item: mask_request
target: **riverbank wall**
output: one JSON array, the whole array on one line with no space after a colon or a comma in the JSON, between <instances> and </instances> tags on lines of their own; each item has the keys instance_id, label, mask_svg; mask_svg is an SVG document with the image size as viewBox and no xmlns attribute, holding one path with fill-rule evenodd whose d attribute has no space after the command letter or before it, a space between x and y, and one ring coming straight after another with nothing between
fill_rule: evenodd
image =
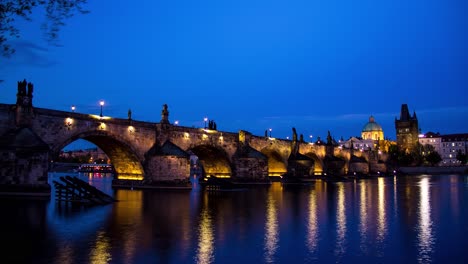
<instances>
[{"instance_id":1,"label":"riverbank wall","mask_svg":"<svg viewBox=\"0 0 468 264\"><path fill-rule=\"evenodd\" d=\"M420 166L422 167L402 167L398 168L400 173L413 175L424 174L436 175L441 174L457 174L464 175L464 174L468 175L468 166L464 166L450 167L446 166L434 167L426 167Z\"/></svg>"}]
</instances>

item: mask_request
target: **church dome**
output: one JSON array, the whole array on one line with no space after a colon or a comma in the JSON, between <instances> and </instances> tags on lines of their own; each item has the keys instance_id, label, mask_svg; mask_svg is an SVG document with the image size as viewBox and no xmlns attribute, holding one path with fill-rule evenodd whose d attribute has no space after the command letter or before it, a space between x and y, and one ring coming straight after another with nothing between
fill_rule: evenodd
<instances>
[{"instance_id":1,"label":"church dome","mask_svg":"<svg viewBox=\"0 0 468 264\"><path fill-rule=\"evenodd\" d=\"M382 127L377 123L375 121L374 117L372 116L369 118L369 122L363 127L362 132L380 131L383 131Z\"/></svg>"},{"instance_id":2,"label":"church dome","mask_svg":"<svg viewBox=\"0 0 468 264\"><path fill-rule=\"evenodd\" d=\"M361 133L361 137L364 139L378 140L382 140L384 139L383 130L381 126L377 123L375 121L374 117L370 115L369 121L363 128Z\"/></svg>"}]
</instances>

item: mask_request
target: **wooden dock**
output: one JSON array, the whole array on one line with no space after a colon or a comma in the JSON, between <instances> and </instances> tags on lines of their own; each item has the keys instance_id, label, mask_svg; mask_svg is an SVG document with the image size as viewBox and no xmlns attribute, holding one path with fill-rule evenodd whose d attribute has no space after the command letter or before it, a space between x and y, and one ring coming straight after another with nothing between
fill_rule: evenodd
<instances>
[{"instance_id":1,"label":"wooden dock","mask_svg":"<svg viewBox=\"0 0 468 264\"><path fill-rule=\"evenodd\" d=\"M56 201L60 202L73 203L77 203L93 205L102 205L111 203L116 201L114 198L110 196L90 185L84 181L79 179L75 177L68 176L62 177L64 176L60 177L61 182L53 180L53 183L55 187L55 193Z\"/></svg>"}]
</instances>

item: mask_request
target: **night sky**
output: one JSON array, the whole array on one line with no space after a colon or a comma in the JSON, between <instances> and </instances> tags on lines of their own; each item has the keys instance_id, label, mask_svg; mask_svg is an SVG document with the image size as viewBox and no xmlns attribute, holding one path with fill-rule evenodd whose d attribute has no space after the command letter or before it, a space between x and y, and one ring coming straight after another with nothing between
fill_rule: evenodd
<instances>
[{"instance_id":1,"label":"night sky","mask_svg":"<svg viewBox=\"0 0 468 264\"><path fill-rule=\"evenodd\" d=\"M18 52L9 59L0 58L0 103L15 103L17 82L25 78L34 83L34 106L68 111L71 105L76 105L77 112L99 114L99 100L105 100L104 115L125 118L130 107L135 120L160 122L163 103L169 105L171 123L178 119L180 126L203 127L203 117L215 120L219 130L237 132L240 128L261 136L267 128L272 128L272 137L289 137L293 126L309 140L309 135L326 137L328 129L336 139L359 135L371 114L382 127L387 138L395 139L394 119L399 116L401 104L407 103L411 112L416 111L422 132L459 133L468 132L468 17L468 0L302 0L170 1L144 0L136 3L129 1L90 1L86 8L92 13L71 18L61 32L58 47L47 44L39 28L43 19L37 11L32 22L19 22L23 37L11 42Z\"/></svg>"}]
</instances>

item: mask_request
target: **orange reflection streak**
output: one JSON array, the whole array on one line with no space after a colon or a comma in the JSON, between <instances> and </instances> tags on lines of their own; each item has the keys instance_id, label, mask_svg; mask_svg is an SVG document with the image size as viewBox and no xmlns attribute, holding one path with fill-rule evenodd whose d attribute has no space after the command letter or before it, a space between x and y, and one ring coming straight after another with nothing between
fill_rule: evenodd
<instances>
[{"instance_id":1,"label":"orange reflection streak","mask_svg":"<svg viewBox=\"0 0 468 264\"><path fill-rule=\"evenodd\" d=\"M335 253L338 255L342 255L345 251L346 237L347 226L346 225L346 218L345 197L344 185L339 183L338 187L337 211L337 241Z\"/></svg>"},{"instance_id":2,"label":"orange reflection streak","mask_svg":"<svg viewBox=\"0 0 468 264\"><path fill-rule=\"evenodd\" d=\"M214 263L214 238L212 220L207 208L205 206L202 210L201 215L200 224L198 229L199 233L198 247L196 259L196 263Z\"/></svg>"},{"instance_id":3,"label":"orange reflection streak","mask_svg":"<svg viewBox=\"0 0 468 264\"><path fill-rule=\"evenodd\" d=\"M420 195L419 210L419 214L418 239L418 245L419 249L418 260L419 263L429 263L431 260L431 254L433 251L433 246L434 240L432 232L431 208L430 199L430 193L429 178L422 178L420 184Z\"/></svg>"},{"instance_id":4,"label":"orange reflection streak","mask_svg":"<svg viewBox=\"0 0 468 264\"><path fill-rule=\"evenodd\" d=\"M120 223L127 226L131 226L134 228L126 228L121 230L122 234L121 234L123 246L123 252L124 259L128 261L125 263L130 263L133 258L138 246L142 246L138 244L138 238L141 233L138 227L142 225L141 221L143 193L141 190L118 190L116 193L116 198L119 202L116 204L115 211L115 217L118 221ZM147 233L150 234L151 232Z\"/></svg>"},{"instance_id":5,"label":"orange reflection streak","mask_svg":"<svg viewBox=\"0 0 468 264\"><path fill-rule=\"evenodd\" d=\"M90 255L90 263L94 263L99 264L109 263L112 259L110 252L111 247L109 242L109 238L104 235L106 234L102 231L97 234L96 241L94 248L91 250Z\"/></svg>"},{"instance_id":6,"label":"orange reflection streak","mask_svg":"<svg viewBox=\"0 0 468 264\"><path fill-rule=\"evenodd\" d=\"M275 204L275 200L273 197L272 190L270 190L268 194L267 203L267 211L265 227L265 248L264 246L265 254L265 262L270 263L274 262L274 255L278 247L279 237L278 226L277 209Z\"/></svg>"},{"instance_id":7,"label":"orange reflection streak","mask_svg":"<svg viewBox=\"0 0 468 264\"><path fill-rule=\"evenodd\" d=\"M308 230L307 245L310 252L313 253L315 250L317 246L318 240L318 233L317 212L317 200L315 190L310 191L309 202L309 207L308 216L309 214L308 223Z\"/></svg>"},{"instance_id":8,"label":"orange reflection streak","mask_svg":"<svg viewBox=\"0 0 468 264\"><path fill-rule=\"evenodd\" d=\"M60 247L58 250L58 254L57 263L66 264L73 263L73 247L69 244L68 244L63 247Z\"/></svg>"},{"instance_id":9,"label":"orange reflection streak","mask_svg":"<svg viewBox=\"0 0 468 264\"><path fill-rule=\"evenodd\" d=\"M367 191L367 189L366 182L362 181L360 184L360 203L359 201L360 215L359 230L361 241L361 250L366 251L365 241L367 240L368 214L367 215L368 210Z\"/></svg>"},{"instance_id":10,"label":"orange reflection streak","mask_svg":"<svg viewBox=\"0 0 468 264\"><path fill-rule=\"evenodd\" d=\"M379 242L383 242L383 239L384 241L387 230L386 222L385 199L385 185L384 178L378 178L378 213L377 217L378 221L377 226L377 238Z\"/></svg>"}]
</instances>

